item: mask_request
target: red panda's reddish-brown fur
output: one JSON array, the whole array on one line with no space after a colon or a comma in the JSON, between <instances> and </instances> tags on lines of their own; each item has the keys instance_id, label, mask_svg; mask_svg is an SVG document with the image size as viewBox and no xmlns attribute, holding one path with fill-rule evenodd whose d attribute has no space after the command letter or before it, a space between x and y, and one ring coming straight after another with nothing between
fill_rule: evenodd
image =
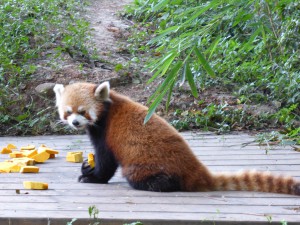
<instances>
[{"instance_id":1,"label":"red panda's reddish-brown fur","mask_svg":"<svg viewBox=\"0 0 300 225\"><path fill-rule=\"evenodd\" d=\"M149 121L144 125L143 121L147 113L147 108L133 101L128 98L113 91L109 91L109 106L106 114L105 121L104 142L112 155L109 159L115 160L122 168L122 172L132 186L138 189L144 189L144 181L151 187L154 177L163 174L161 181L173 182L172 178L179 182L179 188L170 189L171 191L221 191L232 190L253 191L281 193L300 195L300 183L290 177L275 176L267 172L260 172L248 171L231 174L220 173L212 174L196 157L186 142L177 131L164 120L157 115L153 115ZM104 101L93 96L97 86L92 84L74 84L66 87L63 96L65 102L75 108L81 105L92 105L97 111L97 117L100 119L104 109ZM141 182L143 188L138 184ZM147 190L153 190L150 188L145 188ZM161 191L169 191L167 189Z\"/></svg>"},{"instance_id":2,"label":"red panda's reddish-brown fur","mask_svg":"<svg viewBox=\"0 0 300 225\"><path fill-rule=\"evenodd\" d=\"M187 191L204 191L211 190L213 182L210 172L196 158L188 146L186 142L178 133L178 132L159 116L155 115L144 125L143 122L147 112L147 108L138 104L123 96L111 91L110 98L113 103L111 106L107 124L107 143L117 157L117 161L121 162L124 176L133 176L135 180L140 180L150 175L164 171L168 174L175 174L182 178L181 182L183 187ZM140 169L136 171L131 175L130 167L134 164L143 165Z\"/></svg>"}]
</instances>

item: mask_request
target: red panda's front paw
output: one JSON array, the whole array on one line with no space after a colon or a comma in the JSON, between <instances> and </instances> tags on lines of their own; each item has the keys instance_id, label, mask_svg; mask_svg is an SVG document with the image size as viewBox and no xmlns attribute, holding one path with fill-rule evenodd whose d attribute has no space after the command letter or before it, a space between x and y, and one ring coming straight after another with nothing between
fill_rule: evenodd
<instances>
[{"instance_id":1,"label":"red panda's front paw","mask_svg":"<svg viewBox=\"0 0 300 225\"><path fill-rule=\"evenodd\" d=\"M82 175L92 175L94 172L94 168L92 168L89 164L87 160L83 160L85 161L82 163L81 171Z\"/></svg>"}]
</instances>

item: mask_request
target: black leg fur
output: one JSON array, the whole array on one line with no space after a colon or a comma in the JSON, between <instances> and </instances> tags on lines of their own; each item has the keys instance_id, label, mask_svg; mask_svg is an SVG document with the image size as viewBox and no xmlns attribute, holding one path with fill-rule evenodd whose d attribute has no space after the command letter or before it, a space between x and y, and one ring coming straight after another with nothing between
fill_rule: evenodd
<instances>
[{"instance_id":1,"label":"black leg fur","mask_svg":"<svg viewBox=\"0 0 300 225\"><path fill-rule=\"evenodd\" d=\"M106 102L104 104L104 110L101 115L102 115L100 119L94 124L88 126L87 131L91 141L94 147L95 153L95 168L91 169L85 160L82 165L82 175L78 178L79 182L86 183L107 183L111 178L114 174L118 166L118 164L113 154L108 147L105 140L106 121L110 103Z\"/></svg>"},{"instance_id":2,"label":"black leg fur","mask_svg":"<svg viewBox=\"0 0 300 225\"><path fill-rule=\"evenodd\" d=\"M104 183L106 182L101 182L101 179L99 179L95 176L94 175L94 168L91 168L86 159L82 164L81 170L82 174L82 175L79 176L78 181L82 183Z\"/></svg>"},{"instance_id":3,"label":"black leg fur","mask_svg":"<svg viewBox=\"0 0 300 225\"><path fill-rule=\"evenodd\" d=\"M81 169L82 175L92 175L94 172L94 168L91 168L89 164L88 165L88 161L87 159L83 161Z\"/></svg>"},{"instance_id":4,"label":"black leg fur","mask_svg":"<svg viewBox=\"0 0 300 225\"><path fill-rule=\"evenodd\" d=\"M127 179L130 185L134 188L140 190L152 191L159 192L168 192L181 191L180 179L173 176L169 176L163 173L160 174L154 175L147 178L141 181L132 181L134 180Z\"/></svg>"}]
</instances>

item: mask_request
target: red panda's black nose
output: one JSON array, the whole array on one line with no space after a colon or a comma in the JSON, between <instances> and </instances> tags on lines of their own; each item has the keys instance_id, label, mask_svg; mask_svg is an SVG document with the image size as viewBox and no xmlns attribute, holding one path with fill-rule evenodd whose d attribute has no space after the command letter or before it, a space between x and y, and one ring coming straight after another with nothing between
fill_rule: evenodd
<instances>
[{"instance_id":1,"label":"red panda's black nose","mask_svg":"<svg viewBox=\"0 0 300 225\"><path fill-rule=\"evenodd\" d=\"M72 123L74 126L79 126L80 124L77 120L73 120Z\"/></svg>"}]
</instances>

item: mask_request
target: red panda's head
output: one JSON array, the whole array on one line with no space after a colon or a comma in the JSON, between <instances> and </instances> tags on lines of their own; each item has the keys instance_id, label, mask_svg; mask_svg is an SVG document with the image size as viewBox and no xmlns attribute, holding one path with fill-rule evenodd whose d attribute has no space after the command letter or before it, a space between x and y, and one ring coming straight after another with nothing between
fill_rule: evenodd
<instances>
[{"instance_id":1,"label":"red panda's head","mask_svg":"<svg viewBox=\"0 0 300 225\"><path fill-rule=\"evenodd\" d=\"M72 127L76 129L80 129L84 128L89 124L95 123L98 118L103 110L103 102L110 101L109 96L110 87L108 82L104 82L98 86L94 84L86 83L77 83L66 86L65 87L61 84L55 84L54 91L56 95L56 106L57 106L60 118L63 122L68 124Z\"/></svg>"}]
</instances>

